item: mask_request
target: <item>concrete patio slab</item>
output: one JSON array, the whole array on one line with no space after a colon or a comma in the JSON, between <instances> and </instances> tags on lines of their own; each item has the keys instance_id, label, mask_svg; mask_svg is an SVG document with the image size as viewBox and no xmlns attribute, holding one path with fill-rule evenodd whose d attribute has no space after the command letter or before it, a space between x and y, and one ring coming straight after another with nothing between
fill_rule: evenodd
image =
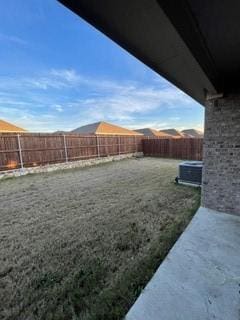
<instances>
[{"instance_id":1,"label":"concrete patio slab","mask_svg":"<svg viewBox=\"0 0 240 320\"><path fill-rule=\"evenodd\" d=\"M200 208L190 224L174 246L153 277L126 316L126 320L208 320L212 319L221 320L240 320L240 217L211 210L204 208Z\"/></svg>"}]
</instances>

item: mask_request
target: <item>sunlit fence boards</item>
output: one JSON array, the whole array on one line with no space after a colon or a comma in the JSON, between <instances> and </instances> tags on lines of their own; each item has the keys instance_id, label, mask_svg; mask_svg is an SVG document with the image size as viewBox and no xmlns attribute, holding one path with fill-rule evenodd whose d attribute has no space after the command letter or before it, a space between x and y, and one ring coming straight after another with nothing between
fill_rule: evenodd
<instances>
[{"instance_id":1,"label":"sunlit fence boards","mask_svg":"<svg viewBox=\"0 0 240 320\"><path fill-rule=\"evenodd\" d=\"M93 136L66 134L53 134L25 133L23 134L0 134L0 170L10 170L20 168L72 161L131 153L142 152L147 156L156 156L170 158L194 160L202 160L203 139L158 139L139 136Z\"/></svg>"},{"instance_id":2,"label":"sunlit fence boards","mask_svg":"<svg viewBox=\"0 0 240 320\"><path fill-rule=\"evenodd\" d=\"M0 134L0 170L8 170L32 166L44 165L53 163L73 161L92 158L133 153L142 151L142 137L136 136L84 136L86 135L42 134L29 133L25 134Z\"/></svg>"}]
</instances>

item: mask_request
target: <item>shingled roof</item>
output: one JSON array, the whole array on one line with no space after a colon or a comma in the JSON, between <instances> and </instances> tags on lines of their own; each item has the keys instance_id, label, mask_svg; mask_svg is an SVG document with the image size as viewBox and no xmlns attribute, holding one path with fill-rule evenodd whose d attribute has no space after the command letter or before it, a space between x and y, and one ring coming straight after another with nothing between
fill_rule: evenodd
<instances>
[{"instance_id":1,"label":"shingled roof","mask_svg":"<svg viewBox=\"0 0 240 320\"><path fill-rule=\"evenodd\" d=\"M140 129L134 130L145 135L146 136L162 138L171 138L171 135L168 134L164 132L160 131L150 128L144 128Z\"/></svg>"},{"instance_id":2,"label":"shingled roof","mask_svg":"<svg viewBox=\"0 0 240 320\"><path fill-rule=\"evenodd\" d=\"M25 132L28 131L24 129L16 126L6 121L0 119L0 133L4 133L17 132Z\"/></svg>"},{"instance_id":3,"label":"shingled roof","mask_svg":"<svg viewBox=\"0 0 240 320\"><path fill-rule=\"evenodd\" d=\"M105 122L98 122L83 126L82 126L78 128L71 131L71 133L83 134L87 134L92 135L90 134L103 135L132 135L130 136L137 135L142 135L141 133L131 130L115 125Z\"/></svg>"},{"instance_id":4,"label":"shingled roof","mask_svg":"<svg viewBox=\"0 0 240 320\"><path fill-rule=\"evenodd\" d=\"M171 138L182 138L184 137L182 133L181 135L181 132L175 129L165 129L163 130L159 130L163 133L165 133L171 136L173 137Z\"/></svg>"},{"instance_id":5,"label":"shingled roof","mask_svg":"<svg viewBox=\"0 0 240 320\"><path fill-rule=\"evenodd\" d=\"M203 134L204 136L203 132L195 129L185 129L187 130L183 130L182 129L181 134L183 134L185 138L203 138Z\"/></svg>"}]
</instances>

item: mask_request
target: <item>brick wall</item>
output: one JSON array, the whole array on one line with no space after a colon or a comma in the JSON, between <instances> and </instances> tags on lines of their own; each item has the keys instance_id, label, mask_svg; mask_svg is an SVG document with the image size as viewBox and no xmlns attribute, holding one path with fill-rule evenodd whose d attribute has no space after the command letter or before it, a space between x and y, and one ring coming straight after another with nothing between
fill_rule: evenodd
<instances>
[{"instance_id":1,"label":"brick wall","mask_svg":"<svg viewBox=\"0 0 240 320\"><path fill-rule=\"evenodd\" d=\"M240 215L240 96L231 96L229 97L220 99L214 102L207 102L205 113L205 134L203 155L204 159L203 184L202 199L202 205L209 208L216 210Z\"/></svg>"}]
</instances>

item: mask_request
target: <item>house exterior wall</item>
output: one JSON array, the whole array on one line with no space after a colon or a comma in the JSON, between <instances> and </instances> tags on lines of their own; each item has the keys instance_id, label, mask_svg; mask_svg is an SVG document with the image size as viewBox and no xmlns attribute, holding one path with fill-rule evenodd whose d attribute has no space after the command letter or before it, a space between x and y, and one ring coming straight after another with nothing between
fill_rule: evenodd
<instances>
[{"instance_id":1,"label":"house exterior wall","mask_svg":"<svg viewBox=\"0 0 240 320\"><path fill-rule=\"evenodd\" d=\"M204 163L203 178L202 201L202 205L205 207L216 210L240 215L240 96L235 95L209 102L206 103L205 118L205 132L203 152Z\"/></svg>"}]
</instances>

